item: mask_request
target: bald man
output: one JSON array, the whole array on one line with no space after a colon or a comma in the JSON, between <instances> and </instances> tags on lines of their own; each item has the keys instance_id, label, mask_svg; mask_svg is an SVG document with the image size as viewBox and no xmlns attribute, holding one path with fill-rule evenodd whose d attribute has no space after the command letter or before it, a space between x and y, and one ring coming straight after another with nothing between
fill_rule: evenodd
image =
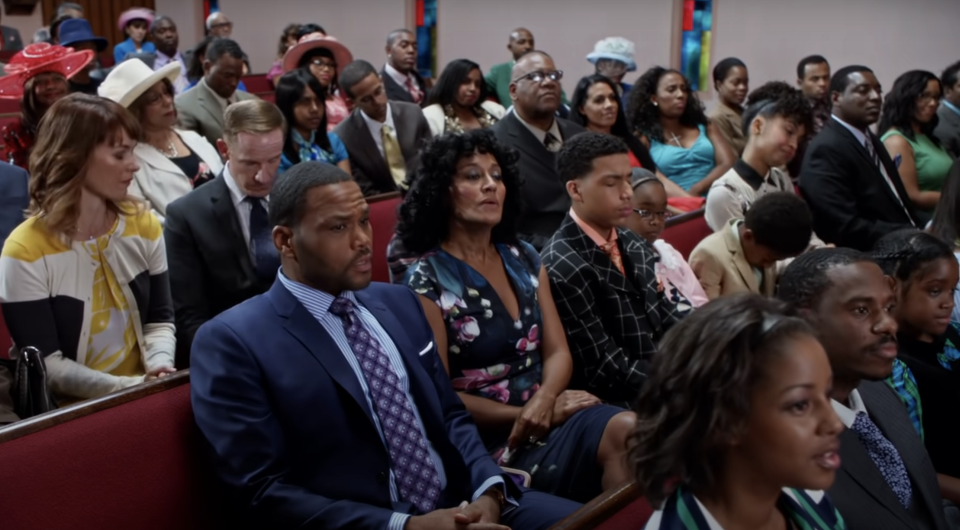
<instances>
[{"instance_id":1,"label":"bald man","mask_svg":"<svg viewBox=\"0 0 960 530\"><path fill-rule=\"evenodd\" d=\"M530 30L521 27L514 30L510 34L507 46L513 57L511 61L495 65L490 70L485 79L489 93L495 95L499 101L506 109L513 105L510 96L511 72L517 61L522 55L535 48L534 38ZM561 91L562 104L559 110L560 116L565 116L568 103L565 93Z\"/></svg>"}]
</instances>

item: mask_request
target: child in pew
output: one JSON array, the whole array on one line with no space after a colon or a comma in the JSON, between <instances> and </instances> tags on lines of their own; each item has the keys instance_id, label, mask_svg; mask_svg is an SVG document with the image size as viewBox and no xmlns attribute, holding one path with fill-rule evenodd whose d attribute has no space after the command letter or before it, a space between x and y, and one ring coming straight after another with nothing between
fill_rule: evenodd
<instances>
[{"instance_id":1,"label":"child in pew","mask_svg":"<svg viewBox=\"0 0 960 530\"><path fill-rule=\"evenodd\" d=\"M935 236L915 229L905 229L888 234L880 239L875 246L874 257L885 273L892 278L897 296L896 316L898 323L898 357L894 362L894 369L887 382L897 393L906 406L912 422L923 440L937 473L960 478L960 454L955 450L960 437L956 424L956 413L960 399L960 329L950 321L954 306L953 291L958 282L958 264L950 246Z\"/></svg>"},{"instance_id":2,"label":"child in pew","mask_svg":"<svg viewBox=\"0 0 960 530\"><path fill-rule=\"evenodd\" d=\"M670 217L665 186L652 171L640 168L634 168L631 177L633 192L632 203L634 210L627 223L626 227L642 237L651 245L660 258L654 267L661 288L667 292L669 299L675 303L682 303L685 299L694 308L702 306L709 301L696 276L681 253L660 237L665 227L665 220Z\"/></svg>"},{"instance_id":3,"label":"child in pew","mask_svg":"<svg viewBox=\"0 0 960 530\"><path fill-rule=\"evenodd\" d=\"M804 201L791 192L775 192L766 195L757 200L742 219L736 218L730 220L724 228L702 240L691 253L689 263L710 300L724 295L742 292L750 292L773 297L777 279L775 266L778 261L797 256L807 249L812 232L812 216Z\"/></svg>"},{"instance_id":4,"label":"child in pew","mask_svg":"<svg viewBox=\"0 0 960 530\"><path fill-rule=\"evenodd\" d=\"M830 402L832 371L825 352L808 325L782 303L752 294L742 293L711 302L691 314L666 334L635 406L637 420L630 457L638 484L656 510L645 526L645 530L708 530L740 528L776 528L838 530L846 527L824 491L831 486L840 465L838 436L843 427Z\"/></svg>"}]
</instances>

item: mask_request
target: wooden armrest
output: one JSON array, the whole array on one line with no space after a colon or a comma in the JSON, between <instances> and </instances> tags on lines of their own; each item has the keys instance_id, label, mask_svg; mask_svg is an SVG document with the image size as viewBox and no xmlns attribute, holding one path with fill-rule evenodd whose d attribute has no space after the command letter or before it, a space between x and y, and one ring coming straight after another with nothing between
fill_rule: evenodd
<instances>
[{"instance_id":1,"label":"wooden armrest","mask_svg":"<svg viewBox=\"0 0 960 530\"><path fill-rule=\"evenodd\" d=\"M552 526L549 530L592 530L619 511L641 496L640 487L634 480L622 486L608 491L595 498L573 513L558 523Z\"/></svg>"},{"instance_id":2,"label":"wooden armrest","mask_svg":"<svg viewBox=\"0 0 960 530\"><path fill-rule=\"evenodd\" d=\"M699 208L701 209L694 210L670 217L665 222L665 228L667 228L704 216L705 212L705 208Z\"/></svg>"}]
</instances>

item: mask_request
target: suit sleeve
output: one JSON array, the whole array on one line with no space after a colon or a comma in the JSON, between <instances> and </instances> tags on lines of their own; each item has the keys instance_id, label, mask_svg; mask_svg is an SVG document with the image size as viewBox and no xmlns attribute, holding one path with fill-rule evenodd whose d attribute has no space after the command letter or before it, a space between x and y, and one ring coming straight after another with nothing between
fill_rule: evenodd
<instances>
[{"instance_id":1,"label":"suit sleeve","mask_svg":"<svg viewBox=\"0 0 960 530\"><path fill-rule=\"evenodd\" d=\"M248 345L225 323L215 320L203 326L196 335L196 350L191 369L191 399L197 425L214 453L218 474L240 505L247 508L251 523L263 528L294 528L305 529L354 528L364 530L384 530L395 514L390 510L356 502L329 499L290 482L292 463L285 460L286 441L279 421L271 408L271 399L264 390L267 386L257 362L251 355Z\"/></svg>"},{"instance_id":2,"label":"suit sleeve","mask_svg":"<svg viewBox=\"0 0 960 530\"><path fill-rule=\"evenodd\" d=\"M801 172L800 185L814 218L814 230L824 241L840 246L858 248L870 247L885 234L907 227L906 225L884 221L866 219L858 215L854 206L857 202L858 189L855 184L858 168L849 161L849 157L836 151L837 147L824 143L817 142L811 145L805 157ZM877 185L887 186L882 182Z\"/></svg>"},{"instance_id":3,"label":"suit sleeve","mask_svg":"<svg viewBox=\"0 0 960 530\"><path fill-rule=\"evenodd\" d=\"M173 304L176 318L178 365L187 365L194 336L198 328L215 315L208 302L209 296L205 289L207 284L205 267L195 235L182 210L186 206L180 201L176 201L167 207L167 218L163 229Z\"/></svg>"},{"instance_id":4,"label":"suit sleeve","mask_svg":"<svg viewBox=\"0 0 960 530\"><path fill-rule=\"evenodd\" d=\"M588 376L588 381L602 379L603 383L612 388L640 388L646 377L648 361L640 358L633 359L607 335L600 315L595 310L596 306L592 288L586 285L587 281L572 282L556 273L548 265L547 269L554 301L567 335L569 348L579 370L583 370Z\"/></svg>"},{"instance_id":5,"label":"suit sleeve","mask_svg":"<svg viewBox=\"0 0 960 530\"><path fill-rule=\"evenodd\" d=\"M196 118L189 110L186 105L176 105L180 126L180 128L194 132L203 136L203 132L198 120Z\"/></svg>"},{"instance_id":6,"label":"suit sleeve","mask_svg":"<svg viewBox=\"0 0 960 530\"><path fill-rule=\"evenodd\" d=\"M723 267L717 258L706 249L702 248L695 248L690 257L689 265L698 279L708 299L713 300L721 296L722 288Z\"/></svg>"}]
</instances>

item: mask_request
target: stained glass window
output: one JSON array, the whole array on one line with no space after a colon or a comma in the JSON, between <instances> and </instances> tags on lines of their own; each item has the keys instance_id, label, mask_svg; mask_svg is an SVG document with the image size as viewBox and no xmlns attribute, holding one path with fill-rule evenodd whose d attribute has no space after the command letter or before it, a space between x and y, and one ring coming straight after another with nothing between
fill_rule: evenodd
<instances>
[{"instance_id":1,"label":"stained glass window","mask_svg":"<svg viewBox=\"0 0 960 530\"><path fill-rule=\"evenodd\" d=\"M682 32L680 53L681 57L681 63L680 70L690 82L692 90L696 91L707 90L710 85L710 57L712 30L713 0L683 0Z\"/></svg>"},{"instance_id":2,"label":"stained glass window","mask_svg":"<svg viewBox=\"0 0 960 530\"><path fill-rule=\"evenodd\" d=\"M418 52L417 63L417 70L425 77L435 77L437 54L437 8L438 0L416 0L415 5L416 13L415 18L416 24Z\"/></svg>"},{"instance_id":3,"label":"stained glass window","mask_svg":"<svg viewBox=\"0 0 960 530\"><path fill-rule=\"evenodd\" d=\"M207 17L212 13L219 12L218 0L204 0L203 4L204 8L204 24Z\"/></svg>"}]
</instances>

